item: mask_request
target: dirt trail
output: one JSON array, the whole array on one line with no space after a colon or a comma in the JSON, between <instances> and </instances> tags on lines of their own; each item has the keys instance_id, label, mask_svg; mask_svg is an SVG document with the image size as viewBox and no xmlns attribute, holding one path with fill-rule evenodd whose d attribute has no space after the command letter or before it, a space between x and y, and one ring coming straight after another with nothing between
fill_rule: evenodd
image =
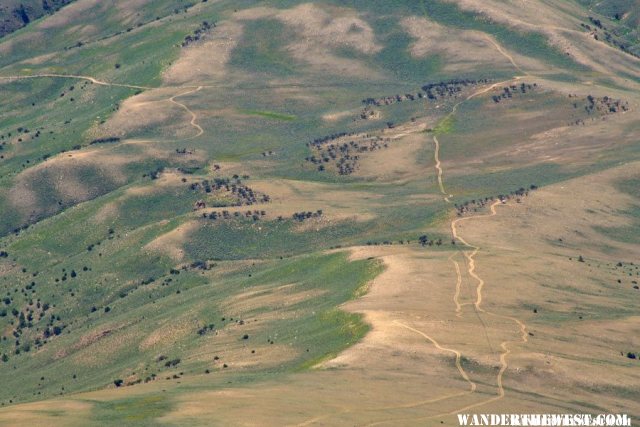
<instances>
[{"instance_id":1,"label":"dirt trail","mask_svg":"<svg viewBox=\"0 0 640 427\"><path fill-rule=\"evenodd\" d=\"M431 342L438 350L449 352L455 354L455 364L457 368L461 375L470 386L470 394L476 390L477 386L469 377L461 365L461 355L460 351L454 349L448 348L442 346L434 339L421 331L416 329L396 320L395 319L394 323L399 325L418 334L422 336Z\"/></svg>"},{"instance_id":2,"label":"dirt trail","mask_svg":"<svg viewBox=\"0 0 640 427\"><path fill-rule=\"evenodd\" d=\"M0 76L0 80L20 80L38 78L60 78L75 79L86 80L98 85L105 86L122 87L134 89L139 89L143 90L150 89L154 89L151 87L125 84L113 83L102 81L90 76L78 75L52 74L35 74L37 75L19 76Z\"/></svg>"},{"instance_id":3,"label":"dirt trail","mask_svg":"<svg viewBox=\"0 0 640 427\"><path fill-rule=\"evenodd\" d=\"M475 256L479 251L481 247L470 244L458 234L457 225L461 222L475 219L492 217L497 215L496 207L504 203L500 201L497 201L490 205L490 214L459 218L451 222L451 230L454 238L462 243L466 246L472 248L471 252L467 251L463 252L468 261L468 274L478 282L476 290L476 300L474 304L477 311L496 317L509 320L517 324L520 332L520 340L515 341L511 340L502 342L501 347L503 351L500 357L501 368L497 376L498 396L486 401L475 404L458 410L458 412L470 409L499 399L504 397L503 378L504 373L508 367L507 357L512 352L508 344L521 343L523 344L528 342L528 335L525 324L517 318L496 313L490 312L482 308L482 292L485 282L475 271Z\"/></svg>"},{"instance_id":4,"label":"dirt trail","mask_svg":"<svg viewBox=\"0 0 640 427\"><path fill-rule=\"evenodd\" d=\"M453 194L447 194L444 187L443 180L443 172L441 167L441 163L439 157L439 153L440 147L439 142L435 134L433 138L435 145L434 157L435 161L435 167L437 171L437 178L439 187L441 192L444 196L444 200L448 203L450 203L450 198L453 197Z\"/></svg>"},{"instance_id":5,"label":"dirt trail","mask_svg":"<svg viewBox=\"0 0 640 427\"><path fill-rule=\"evenodd\" d=\"M512 56L505 51L494 39L488 35L485 35L485 37L498 51L501 54L506 58L507 58L512 65L521 73L526 74L526 72L518 65L517 64Z\"/></svg>"},{"instance_id":6,"label":"dirt trail","mask_svg":"<svg viewBox=\"0 0 640 427\"><path fill-rule=\"evenodd\" d=\"M40 78L62 78L86 80L98 85L104 86L121 87L144 90L155 89L154 87L113 83L102 81L90 76L78 75L52 74L35 74L37 75L23 76L0 76L0 80L8 80L6 81ZM197 122L197 115L183 103L176 101L176 98L200 91L205 87L203 86L194 87L190 86L185 86L182 88L190 88L190 90L173 96L168 99L168 101L176 105L177 105L191 115L190 125L194 127L197 131L197 134L183 140L187 140L194 139L204 134L204 130Z\"/></svg>"},{"instance_id":7,"label":"dirt trail","mask_svg":"<svg viewBox=\"0 0 640 427\"><path fill-rule=\"evenodd\" d=\"M453 259L454 253L448 259L454 266L456 273L456 284L453 299L455 306L456 317L461 318L463 306L473 304L477 316L484 329L491 352L493 352L485 324L479 313L510 320L517 324L520 330L520 339L503 341L500 345L502 351L499 358L500 368L496 378L498 392L496 396L455 410L425 417L385 420L370 424L368 426L387 424L392 424L399 421L415 421L432 419L448 415L452 415L502 399L505 395L503 383L503 377L508 367L508 357L512 351L510 345L518 343L527 343L526 325L516 318L487 311L482 308L482 290L485 284L484 280L475 273L475 257L481 248L471 244L458 234L457 226L459 222L482 218L491 217L497 215L496 206L503 202L497 201L490 206L490 214L460 218L452 221L451 226L453 238L471 249L471 251L462 251L467 261L467 269L469 276L477 281L476 292L476 299L474 303L459 303L462 279L459 263ZM470 391L452 396L443 396L440 400L475 392L477 386L468 376L460 364L461 354L458 350L443 347L434 339L420 331L396 320L395 324L412 331L424 337L441 350L456 354L456 367L464 379L472 385ZM446 203L451 203L450 199L453 195L446 192L443 177L443 171L439 155L440 149L440 144L435 134L433 138L435 146L434 156L438 185ZM443 120L455 115L459 106L468 100L492 90L496 87L512 81L520 79L524 76L517 76L511 79L495 83L473 93L453 106L452 110ZM518 71L524 72L507 53L493 40L488 40L498 48L500 53L506 56Z\"/></svg>"},{"instance_id":8,"label":"dirt trail","mask_svg":"<svg viewBox=\"0 0 640 427\"><path fill-rule=\"evenodd\" d=\"M200 91L204 86L199 86L195 89L191 90L172 96L169 100L170 102L175 104L179 106L191 115L190 125L197 129L197 134L193 136L186 139L185 140L195 139L203 134L204 132L203 128L197 124L197 115L184 104L174 100L179 97Z\"/></svg>"}]
</instances>

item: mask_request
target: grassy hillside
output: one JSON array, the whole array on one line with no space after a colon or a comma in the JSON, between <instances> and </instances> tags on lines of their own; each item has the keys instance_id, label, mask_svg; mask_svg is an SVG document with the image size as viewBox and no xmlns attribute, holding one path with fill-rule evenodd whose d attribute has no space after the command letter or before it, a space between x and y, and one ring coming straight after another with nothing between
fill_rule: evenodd
<instances>
[{"instance_id":1,"label":"grassy hillside","mask_svg":"<svg viewBox=\"0 0 640 427\"><path fill-rule=\"evenodd\" d=\"M536 410L618 409L637 415L640 410L631 400L634 340L636 289L637 183L640 72L633 3L531 1L521 8L501 2L447 1L114 1L79 0L0 39L0 224L0 405L0 422L72 425L241 424L240 418L266 425L325 422L331 425L382 422L411 425L473 405L506 404L491 410L525 411L547 385L554 391L540 399ZM580 373L594 364L609 367L589 389ZM558 343L573 340L578 329L588 344L581 355ZM282 405L307 393L314 397L292 412ZM605 346L589 333L606 329L617 331ZM592 321L592 329L579 327L576 315ZM558 376L546 382L551 357ZM343 395L335 384L349 384Z\"/></svg>"}]
</instances>

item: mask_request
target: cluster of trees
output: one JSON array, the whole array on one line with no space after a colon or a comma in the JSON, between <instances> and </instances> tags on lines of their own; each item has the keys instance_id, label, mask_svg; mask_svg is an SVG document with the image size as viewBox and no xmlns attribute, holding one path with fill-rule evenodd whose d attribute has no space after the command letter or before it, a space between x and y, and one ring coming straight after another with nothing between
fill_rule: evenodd
<instances>
[{"instance_id":1,"label":"cluster of trees","mask_svg":"<svg viewBox=\"0 0 640 427\"><path fill-rule=\"evenodd\" d=\"M5 138L8 140L13 137L16 138L15 141L20 142L24 142L24 139L30 136L32 140L40 137L45 129L44 127L40 127L36 129L35 133L31 135L31 130L27 128L23 127L18 127L15 135L11 132L7 132L7 134L0 134L0 140L4 140L0 145L0 150L2 150L6 144ZM50 134L54 133L51 130Z\"/></svg>"},{"instance_id":2,"label":"cluster of trees","mask_svg":"<svg viewBox=\"0 0 640 427\"><path fill-rule=\"evenodd\" d=\"M188 268L189 268L193 270L209 270L218 265L215 263L209 263L205 261L199 260L198 260L191 263ZM186 270L187 268L188 267L182 267Z\"/></svg>"},{"instance_id":3,"label":"cluster of trees","mask_svg":"<svg viewBox=\"0 0 640 427\"><path fill-rule=\"evenodd\" d=\"M254 221L258 221L267 214L265 210L249 210L245 212L236 211L234 212L230 212L226 210L221 211L223 212L217 212L215 211L208 214L203 212L202 217L207 218L213 220L225 220L246 218L250 218Z\"/></svg>"},{"instance_id":4,"label":"cluster of trees","mask_svg":"<svg viewBox=\"0 0 640 427\"><path fill-rule=\"evenodd\" d=\"M522 187L507 194L500 194L496 196L491 196L477 199L473 199L460 204L454 204L457 215L461 216L467 213L476 212L495 201L498 200L504 203L505 202L511 199L515 199L519 203L521 202L521 198L529 195L530 191L534 191L538 188L535 184L531 184L528 188Z\"/></svg>"},{"instance_id":5,"label":"cluster of trees","mask_svg":"<svg viewBox=\"0 0 640 427\"><path fill-rule=\"evenodd\" d=\"M381 242L373 241L367 241L366 244L368 246L391 245L398 244L402 245L407 244L411 244L412 241L408 239L406 240L402 239L395 242L389 240L385 240ZM443 243L441 238L434 240L429 239L427 235L422 235L418 237L417 242L422 246L433 246L435 243L438 247ZM450 243L455 244L455 242L453 241ZM337 246L337 248L341 246Z\"/></svg>"},{"instance_id":6,"label":"cluster of trees","mask_svg":"<svg viewBox=\"0 0 640 427\"><path fill-rule=\"evenodd\" d=\"M390 105L398 102L409 101L413 101L421 99L426 99L432 101L456 97L462 92L464 88L488 83L489 79L452 79L452 80L426 84L421 88L422 92L402 94L377 98L366 98L362 100L362 103L368 106L375 106Z\"/></svg>"},{"instance_id":7,"label":"cluster of trees","mask_svg":"<svg viewBox=\"0 0 640 427\"><path fill-rule=\"evenodd\" d=\"M319 146L331 141L348 136L352 136L356 134L352 132L339 132L333 134L320 137L313 139L309 144L308 142L307 146Z\"/></svg>"},{"instance_id":8,"label":"cluster of trees","mask_svg":"<svg viewBox=\"0 0 640 427\"><path fill-rule=\"evenodd\" d=\"M572 102L573 109L582 110L588 115L597 115L597 117L592 117L592 120L612 114L629 111L629 103L620 99L615 99L607 96L599 97L598 98L590 95L581 100L577 100L578 96L569 94L569 98L577 99ZM585 120L581 118L577 118L576 120L569 123L569 125L585 125Z\"/></svg>"},{"instance_id":9,"label":"cluster of trees","mask_svg":"<svg viewBox=\"0 0 640 427\"><path fill-rule=\"evenodd\" d=\"M176 150L175 150L177 154L187 155L191 155L194 154L194 150L185 148L176 148Z\"/></svg>"},{"instance_id":10,"label":"cluster of trees","mask_svg":"<svg viewBox=\"0 0 640 427\"><path fill-rule=\"evenodd\" d=\"M44 329L40 332L40 328L34 329L35 324L47 316L47 311L51 309L51 304L43 302L38 298L35 302L31 297L24 307L19 309L14 306L9 307L16 302L8 295L1 300L7 308L0 309L0 318L4 317L13 316L10 321L11 329L11 334L14 339L14 347L13 354L18 355L24 352L29 352L33 346L40 349L50 338L60 335L67 326L61 322L60 316L49 312L48 322L44 325ZM28 296L26 290L30 290L35 294L35 282L31 282L31 284L22 289L24 297Z\"/></svg>"},{"instance_id":11,"label":"cluster of trees","mask_svg":"<svg viewBox=\"0 0 640 427\"><path fill-rule=\"evenodd\" d=\"M596 112L600 113L602 115L628 111L629 107L628 102L618 99L614 99L607 96L596 98L589 94L586 98L586 105L584 105L585 111L589 114ZM577 108L577 103L574 103L574 108Z\"/></svg>"},{"instance_id":12,"label":"cluster of trees","mask_svg":"<svg viewBox=\"0 0 640 427\"><path fill-rule=\"evenodd\" d=\"M370 105L368 105L361 111L360 115L360 119L365 120L375 119L379 117L380 116L379 112L375 111Z\"/></svg>"},{"instance_id":13,"label":"cluster of trees","mask_svg":"<svg viewBox=\"0 0 640 427\"><path fill-rule=\"evenodd\" d=\"M164 167L161 166L142 175L143 178L148 177L152 180L154 180L158 179L164 170Z\"/></svg>"},{"instance_id":14,"label":"cluster of trees","mask_svg":"<svg viewBox=\"0 0 640 427\"><path fill-rule=\"evenodd\" d=\"M391 245L395 244L393 243L395 242L388 240L386 240L381 242L373 241L367 241L366 244L368 246L390 245ZM402 245L406 242L403 240L399 240L397 243ZM411 240L407 240L406 243L409 244ZM339 247L341 246L337 246L337 248Z\"/></svg>"},{"instance_id":15,"label":"cluster of trees","mask_svg":"<svg viewBox=\"0 0 640 427\"><path fill-rule=\"evenodd\" d=\"M207 31L208 31L212 28L216 27L216 24L214 23L211 24L204 20L201 25L196 29L192 35L188 35L183 39L185 40L181 43L181 47L186 47L195 42L201 39Z\"/></svg>"},{"instance_id":16,"label":"cluster of trees","mask_svg":"<svg viewBox=\"0 0 640 427\"><path fill-rule=\"evenodd\" d=\"M640 55L639 55L629 49L632 45L621 40L622 35L615 29L611 30L604 25L600 19L589 16L588 19L593 26L581 22L581 27L587 30L594 39L598 41L603 41L621 50L626 53L635 57L640 58ZM604 31L604 37L601 36L600 30Z\"/></svg>"},{"instance_id":17,"label":"cluster of trees","mask_svg":"<svg viewBox=\"0 0 640 427\"><path fill-rule=\"evenodd\" d=\"M292 218L298 222L302 222L308 219L313 218L318 218L322 216L323 212L321 209L316 210L318 211L313 212L309 211L303 212L297 212L293 214L292 213ZM283 218L279 216L278 220L283 220Z\"/></svg>"},{"instance_id":18,"label":"cluster of trees","mask_svg":"<svg viewBox=\"0 0 640 427\"><path fill-rule=\"evenodd\" d=\"M215 325L212 323L208 325L206 325L198 329L197 333L199 336L203 336L207 334L208 332L216 330L215 329Z\"/></svg>"},{"instance_id":19,"label":"cluster of trees","mask_svg":"<svg viewBox=\"0 0 640 427\"><path fill-rule=\"evenodd\" d=\"M121 141L121 137L106 137L102 138L98 138L93 140L88 144L91 145L99 144L112 143L116 143Z\"/></svg>"},{"instance_id":20,"label":"cluster of trees","mask_svg":"<svg viewBox=\"0 0 640 427\"><path fill-rule=\"evenodd\" d=\"M383 138L379 136L371 136L365 133L360 141L351 140L347 142L341 142L331 143L327 142L321 143L313 143L309 145L316 154L306 157L305 161L309 162L317 166L318 171L325 171L327 163L334 161L337 170L340 175L348 175L354 172L357 168L359 160L359 153L369 152L385 148L388 148L389 138Z\"/></svg>"},{"instance_id":21,"label":"cluster of trees","mask_svg":"<svg viewBox=\"0 0 640 427\"><path fill-rule=\"evenodd\" d=\"M428 239L430 238L426 235L420 235L418 239L418 243L422 246L433 246L435 243L437 246L441 246L443 242L441 238L439 238L436 240Z\"/></svg>"},{"instance_id":22,"label":"cluster of trees","mask_svg":"<svg viewBox=\"0 0 640 427\"><path fill-rule=\"evenodd\" d=\"M208 179L198 182L191 183L189 187L191 191L202 192L209 194L215 192L225 192L230 193L235 199L234 206L252 205L256 203L267 203L271 200L268 195L257 192L244 184L238 175L234 175L233 178L218 178ZM201 200L196 203L195 209L200 209L206 207L205 202ZM242 179L248 179L249 175L244 175Z\"/></svg>"},{"instance_id":23,"label":"cluster of trees","mask_svg":"<svg viewBox=\"0 0 640 427\"><path fill-rule=\"evenodd\" d=\"M495 103L501 102L501 100L510 99L512 98L514 94L524 94L528 91L533 91L538 87L537 83L530 84L524 83L519 84L521 85L512 85L503 87L502 92L498 95L493 95L492 98Z\"/></svg>"}]
</instances>

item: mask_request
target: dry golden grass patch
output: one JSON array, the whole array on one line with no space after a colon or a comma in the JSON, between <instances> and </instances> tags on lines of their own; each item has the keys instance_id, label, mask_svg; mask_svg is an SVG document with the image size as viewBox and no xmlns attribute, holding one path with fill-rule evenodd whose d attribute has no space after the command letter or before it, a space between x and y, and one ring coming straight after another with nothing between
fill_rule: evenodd
<instances>
[{"instance_id":1,"label":"dry golden grass patch","mask_svg":"<svg viewBox=\"0 0 640 427\"><path fill-rule=\"evenodd\" d=\"M90 416L92 406L90 403L66 399L61 399L23 404L12 407L10 411L0 411L0 422L3 426L14 427L27 425L38 426L81 426Z\"/></svg>"},{"instance_id":2,"label":"dry golden grass patch","mask_svg":"<svg viewBox=\"0 0 640 427\"><path fill-rule=\"evenodd\" d=\"M183 261L185 254L183 249L183 245L190 233L199 227L199 222L194 220L186 222L169 232L164 234L145 245L143 249L150 251L157 251L163 253L177 261Z\"/></svg>"},{"instance_id":3,"label":"dry golden grass patch","mask_svg":"<svg viewBox=\"0 0 640 427\"><path fill-rule=\"evenodd\" d=\"M196 82L227 83L230 77L236 79L244 74L236 69L231 76L227 66L232 51L237 45L238 41L243 35L243 25L234 21L225 21L218 24L215 29L215 34L208 36L206 40L183 49L179 58L162 76L166 84L179 85Z\"/></svg>"},{"instance_id":4,"label":"dry golden grass patch","mask_svg":"<svg viewBox=\"0 0 640 427\"><path fill-rule=\"evenodd\" d=\"M294 212L309 211L314 212L318 209L323 209L323 215L330 219L342 220L349 217L354 217L360 220L368 220L375 214L374 210L383 196L366 192L343 190L334 185L304 181L279 179L267 181L257 180L250 182L251 187L270 196L272 200L265 207L271 217L281 215L289 219Z\"/></svg>"},{"instance_id":5,"label":"dry golden grass patch","mask_svg":"<svg viewBox=\"0 0 640 427\"><path fill-rule=\"evenodd\" d=\"M389 148L368 153L362 156L358 169L354 175L371 178L381 181L394 181L420 177L431 176L432 172L430 168L426 168L418 162L417 157L420 152L426 149L431 149L429 136L423 133L405 136L405 137L394 141L389 144Z\"/></svg>"},{"instance_id":6,"label":"dry golden grass patch","mask_svg":"<svg viewBox=\"0 0 640 427\"><path fill-rule=\"evenodd\" d=\"M141 341L138 347L142 351L144 351L157 346L165 346L169 344L174 343L191 333L195 333L199 322L190 316L179 319L173 319L166 321Z\"/></svg>"},{"instance_id":7,"label":"dry golden grass patch","mask_svg":"<svg viewBox=\"0 0 640 427\"><path fill-rule=\"evenodd\" d=\"M466 71L477 68L481 64L490 64L494 67L498 64L502 64L506 67L510 67L509 61L498 52L493 44L488 40L488 36L484 33L477 31L453 29L448 28L426 18L413 16L403 19L401 23L404 28L415 40L410 47L411 53L414 57L421 58L436 54L446 54L447 62L446 71Z\"/></svg>"},{"instance_id":8,"label":"dry golden grass patch","mask_svg":"<svg viewBox=\"0 0 640 427\"><path fill-rule=\"evenodd\" d=\"M87 183L81 173L87 169L92 169L94 174L100 176L106 181L115 186L126 184L127 180L126 167L132 163L152 158L163 159L175 159L175 152L159 149L152 143L148 141L126 141L121 144L135 144L136 148L131 154L123 154L114 152L118 145L112 145L94 148L93 147L78 151L63 153L24 171L17 175L13 187L9 190L8 199L16 209L26 213L36 212L46 206L39 206L39 193L43 178L47 180L48 185L56 191L60 200L66 203L76 203L84 201L94 196L98 190ZM201 152L184 159L188 161L201 158Z\"/></svg>"},{"instance_id":9,"label":"dry golden grass patch","mask_svg":"<svg viewBox=\"0 0 640 427\"><path fill-rule=\"evenodd\" d=\"M141 331L137 331L130 328L116 334L104 336L105 337L70 355L73 363L88 367L98 367L102 365L103 361L116 355L120 352L137 345L143 339L143 335Z\"/></svg>"},{"instance_id":10,"label":"dry golden grass patch","mask_svg":"<svg viewBox=\"0 0 640 427\"><path fill-rule=\"evenodd\" d=\"M249 291L243 292L234 296L220 305L225 312L238 314L260 312L264 311L281 314L289 310L290 307L309 299L314 298L326 293L327 292L319 289L304 291L296 291L296 284L289 284L276 287L254 287Z\"/></svg>"},{"instance_id":11,"label":"dry golden grass patch","mask_svg":"<svg viewBox=\"0 0 640 427\"><path fill-rule=\"evenodd\" d=\"M359 110L348 110L346 111L341 111L333 112L335 111L325 113L322 117L323 120L329 122L334 122L349 117L355 117L359 112Z\"/></svg>"},{"instance_id":12,"label":"dry golden grass patch","mask_svg":"<svg viewBox=\"0 0 640 427\"><path fill-rule=\"evenodd\" d=\"M360 61L342 57L333 54L332 50L341 47L348 47L365 54L373 54L379 52L382 48L376 40L374 32L368 23L358 16L356 12L350 9L323 7L310 3L305 3L292 8L283 10L264 7L255 8L242 11L236 14L236 19L249 20L271 18L279 20L295 31L299 36L287 46L287 52L296 59L307 63L317 70L337 74L355 76L363 78L381 78L380 74L372 70Z\"/></svg>"},{"instance_id":13,"label":"dry golden grass patch","mask_svg":"<svg viewBox=\"0 0 640 427\"><path fill-rule=\"evenodd\" d=\"M480 0L451 0L464 10L472 11L483 15L500 24L527 32L543 33L554 46L574 60L583 65L605 75L624 85L638 85L630 80L621 78L621 73L639 76L639 68L640 60L624 53L599 41L595 40L579 26L582 21L577 17L584 16L584 11L577 6L564 2L554 2L550 3L539 0L529 0L524 2L516 0L510 0L511 5L505 5L504 1L492 0L488 1ZM522 62L523 58L518 58L520 65L530 72L553 71L547 66L534 65L527 62Z\"/></svg>"},{"instance_id":14,"label":"dry golden grass patch","mask_svg":"<svg viewBox=\"0 0 640 427\"><path fill-rule=\"evenodd\" d=\"M91 132L98 136L109 137L115 136L122 137L151 128L159 128L174 138L185 138L195 134L193 127L189 122L191 118L187 111L168 100L173 96L183 93L185 89L167 88L160 88L147 91L125 100L116 113L98 128L94 128Z\"/></svg>"}]
</instances>

